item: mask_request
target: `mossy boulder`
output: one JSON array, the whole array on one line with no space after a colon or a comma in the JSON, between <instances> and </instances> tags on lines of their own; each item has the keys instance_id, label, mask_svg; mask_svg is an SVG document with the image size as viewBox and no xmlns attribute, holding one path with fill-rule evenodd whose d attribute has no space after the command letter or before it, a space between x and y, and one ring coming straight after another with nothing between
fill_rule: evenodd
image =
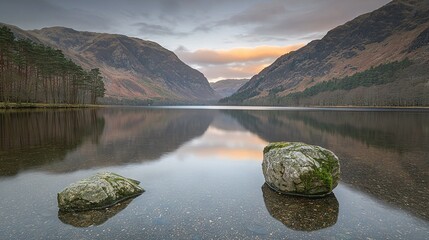
<instances>
[{"instance_id":1,"label":"mossy boulder","mask_svg":"<svg viewBox=\"0 0 429 240\"><path fill-rule=\"evenodd\" d=\"M273 189L281 193L295 195L313 197L320 197L329 194L338 184L340 177L340 166L338 157L331 151L321 147L298 142L277 142L268 144L264 149L264 157L262 165L263 172L267 185Z\"/></svg>"},{"instance_id":2,"label":"mossy boulder","mask_svg":"<svg viewBox=\"0 0 429 240\"><path fill-rule=\"evenodd\" d=\"M60 211L81 211L106 208L124 200L134 197L143 193L145 191L139 185L140 182L132 179L126 178L114 173L108 172L98 173L95 175L81 180L70 185L57 195L58 205Z\"/></svg>"}]
</instances>

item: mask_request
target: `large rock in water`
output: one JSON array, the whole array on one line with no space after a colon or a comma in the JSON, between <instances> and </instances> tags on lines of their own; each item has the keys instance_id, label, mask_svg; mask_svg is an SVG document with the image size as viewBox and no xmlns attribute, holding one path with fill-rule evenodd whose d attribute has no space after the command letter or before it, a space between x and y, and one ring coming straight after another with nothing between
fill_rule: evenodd
<instances>
[{"instance_id":1,"label":"large rock in water","mask_svg":"<svg viewBox=\"0 0 429 240\"><path fill-rule=\"evenodd\" d=\"M262 165L264 177L268 186L281 193L312 197L318 197L328 195L337 186L340 176L340 167L338 157L332 152L324 148L297 142L278 142L270 144L264 148L264 157Z\"/></svg>"},{"instance_id":2,"label":"large rock in water","mask_svg":"<svg viewBox=\"0 0 429 240\"><path fill-rule=\"evenodd\" d=\"M135 180L123 177L114 173L106 172L104 173L98 173L91 177L84 179L72 184L59 193L58 194L57 198L60 211L80 211L105 208L132 197L142 194L145 191L138 185L140 182Z\"/></svg>"}]
</instances>

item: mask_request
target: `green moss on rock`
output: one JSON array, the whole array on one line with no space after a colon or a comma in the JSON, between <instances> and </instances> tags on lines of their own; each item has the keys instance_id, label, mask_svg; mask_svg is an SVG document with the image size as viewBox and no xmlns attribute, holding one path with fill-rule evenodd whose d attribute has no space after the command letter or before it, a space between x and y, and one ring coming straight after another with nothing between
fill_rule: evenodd
<instances>
[{"instance_id":1,"label":"green moss on rock","mask_svg":"<svg viewBox=\"0 0 429 240\"><path fill-rule=\"evenodd\" d=\"M107 172L103 173L99 173L91 177L79 181L70 185L57 195L58 205L61 211L80 211L96 209L102 209L143 193L144 189L139 186L138 187L139 181L123 177L114 173Z\"/></svg>"},{"instance_id":2,"label":"green moss on rock","mask_svg":"<svg viewBox=\"0 0 429 240\"><path fill-rule=\"evenodd\" d=\"M288 142L273 142L275 143L271 143L264 148L263 152L264 154L268 152L273 149L279 148L283 148L288 146L292 144Z\"/></svg>"},{"instance_id":3,"label":"green moss on rock","mask_svg":"<svg viewBox=\"0 0 429 240\"><path fill-rule=\"evenodd\" d=\"M278 192L290 194L310 196L320 196L328 194L337 186L340 175L340 167L338 158L333 152L318 146L314 146L299 142L277 142L270 144L264 148L264 160L262 166L265 179L267 184ZM271 150L276 149L276 151Z\"/></svg>"}]
</instances>

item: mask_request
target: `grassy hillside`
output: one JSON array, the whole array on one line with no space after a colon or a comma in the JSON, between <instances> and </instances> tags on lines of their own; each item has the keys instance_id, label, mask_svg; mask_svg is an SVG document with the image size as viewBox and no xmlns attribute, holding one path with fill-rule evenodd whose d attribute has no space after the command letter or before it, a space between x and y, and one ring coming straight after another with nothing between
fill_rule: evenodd
<instances>
[{"instance_id":1,"label":"grassy hillside","mask_svg":"<svg viewBox=\"0 0 429 240\"><path fill-rule=\"evenodd\" d=\"M401 0L395 0L370 13L365 14L331 30L320 40L313 41L302 48L282 56L269 66L256 75L233 95L221 100L222 104L293 105L364 105L425 106L429 105L425 95L429 95L428 81L429 77L429 16L429 1Z\"/></svg>"}]
</instances>

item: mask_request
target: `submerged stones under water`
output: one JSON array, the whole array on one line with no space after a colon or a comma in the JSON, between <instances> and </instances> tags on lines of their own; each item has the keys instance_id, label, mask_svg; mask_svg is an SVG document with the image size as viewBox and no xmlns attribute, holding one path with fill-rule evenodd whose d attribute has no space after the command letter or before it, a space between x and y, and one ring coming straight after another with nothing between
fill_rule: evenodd
<instances>
[{"instance_id":1,"label":"submerged stones under water","mask_svg":"<svg viewBox=\"0 0 429 240\"><path fill-rule=\"evenodd\" d=\"M132 179L126 178L114 173L108 172L103 173L98 173L95 175L81 180L70 185L57 195L58 206L61 211L81 211L98 209L102 209L113 205L117 203L136 196L142 194L145 190L138 185L140 182Z\"/></svg>"},{"instance_id":2,"label":"submerged stones under water","mask_svg":"<svg viewBox=\"0 0 429 240\"><path fill-rule=\"evenodd\" d=\"M338 158L333 152L321 147L298 142L279 142L270 144L264 148L264 157L262 167L265 180L269 187L281 193L295 195L311 197L320 197L329 194L338 184L340 177L340 167Z\"/></svg>"}]
</instances>

